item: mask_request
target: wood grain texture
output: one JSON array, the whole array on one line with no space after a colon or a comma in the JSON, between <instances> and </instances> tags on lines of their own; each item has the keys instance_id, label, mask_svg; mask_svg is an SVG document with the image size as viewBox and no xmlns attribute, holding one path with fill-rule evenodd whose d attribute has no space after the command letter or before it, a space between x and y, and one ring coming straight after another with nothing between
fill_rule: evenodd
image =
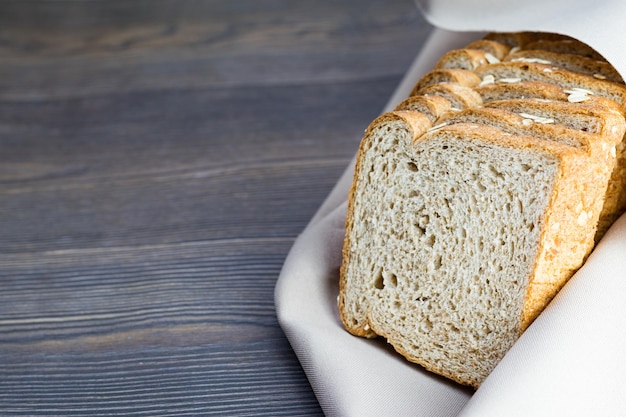
<instances>
[{"instance_id":1,"label":"wood grain texture","mask_svg":"<svg viewBox=\"0 0 626 417\"><path fill-rule=\"evenodd\" d=\"M320 416L322 412L296 358L277 323L273 302L273 289L287 252L352 158L364 127L378 114L430 31L410 0L292 2L284 0L199 1L189 0L119 1L27 0L0 2L0 340L0 415L189 415Z\"/></svg>"}]
</instances>

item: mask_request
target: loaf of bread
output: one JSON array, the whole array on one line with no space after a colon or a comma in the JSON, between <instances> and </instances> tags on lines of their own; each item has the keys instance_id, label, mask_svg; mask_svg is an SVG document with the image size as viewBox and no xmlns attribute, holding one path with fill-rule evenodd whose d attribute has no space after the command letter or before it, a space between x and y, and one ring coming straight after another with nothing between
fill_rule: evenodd
<instances>
[{"instance_id":1,"label":"loaf of bread","mask_svg":"<svg viewBox=\"0 0 626 417\"><path fill-rule=\"evenodd\" d=\"M366 337L384 337L406 359L462 384L477 388L521 335L580 266L610 225L626 210L626 150L624 146L626 87L618 73L591 48L573 39L558 35L532 33L493 33L463 49L447 52L432 70L418 81L412 92L396 109L375 119L366 130L358 151L353 183L349 197L340 281L339 310L344 325L351 334Z\"/></svg>"}]
</instances>

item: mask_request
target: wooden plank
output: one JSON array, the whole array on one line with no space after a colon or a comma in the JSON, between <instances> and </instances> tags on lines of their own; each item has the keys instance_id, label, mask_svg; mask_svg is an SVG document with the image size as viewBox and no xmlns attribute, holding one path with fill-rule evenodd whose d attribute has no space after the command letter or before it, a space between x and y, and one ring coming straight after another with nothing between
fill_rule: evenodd
<instances>
[{"instance_id":1,"label":"wooden plank","mask_svg":"<svg viewBox=\"0 0 626 417\"><path fill-rule=\"evenodd\" d=\"M408 0L380 3L353 0L306 2L239 0L235 6L218 0L198 2L190 0L113 1L59 2L32 1L3 3L0 24L4 33L0 43L0 98L15 100L106 94L116 91L157 90L208 87L266 85L346 81L362 78L378 78L397 73L394 68L405 68L428 31L412 3Z\"/></svg>"},{"instance_id":2,"label":"wooden plank","mask_svg":"<svg viewBox=\"0 0 626 417\"><path fill-rule=\"evenodd\" d=\"M307 390L308 382L288 359L293 355L288 346L275 340L236 346L216 344L182 347L176 349L155 347L117 353L114 357L102 353L83 350L77 353L49 355L24 355L12 363L1 362L0 367L3 377L0 381L0 404L4 415L132 415L187 416L191 415L236 416L246 415L263 416L322 416L318 404L311 392Z\"/></svg>"},{"instance_id":3,"label":"wooden plank","mask_svg":"<svg viewBox=\"0 0 626 417\"><path fill-rule=\"evenodd\" d=\"M119 413L137 415L289 415L295 411L319 415L319 409L295 357L276 323L272 293L282 258L293 240L264 238L165 245L49 251L44 253L14 255L2 263L4 271L12 279L4 280L0 300L3 311L0 322L0 408L3 414L20 415L42 412L58 415Z\"/></svg>"},{"instance_id":4,"label":"wooden plank","mask_svg":"<svg viewBox=\"0 0 626 417\"><path fill-rule=\"evenodd\" d=\"M46 106L20 106L29 119L20 132L19 142L5 147L4 173L0 181L0 192L6 195L5 208L12 216L0 216L0 227L6 233L0 243L0 250L7 252L106 245L146 244L155 240L165 242L251 236L267 233L295 236L345 168L356 148L361 134L353 126L365 125L364 118L375 116L380 103L369 98L373 94L384 95L395 83L384 79L373 86L369 83L334 84L322 87L283 88L260 95L267 99L251 99L251 94L233 90L229 99L214 99L211 93L188 92L172 99L172 93L150 94L150 103L174 103L171 113L160 116L161 107L146 110L146 114L129 116L116 105L116 96L97 106L97 113L81 111L81 105L71 105L78 110L70 113L83 122L59 128L69 134L41 140L43 132L60 118ZM345 96L344 107L361 109L358 113L329 111L327 105ZM304 104L293 103L293 97L313 97ZM197 108L209 108L206 118L192 112ZM133 97L124 97L125 103L134 103ZM228 110L238 107L236 118ZM330 135L328 125L337 129Z\"/></svg>"}]
</instances>

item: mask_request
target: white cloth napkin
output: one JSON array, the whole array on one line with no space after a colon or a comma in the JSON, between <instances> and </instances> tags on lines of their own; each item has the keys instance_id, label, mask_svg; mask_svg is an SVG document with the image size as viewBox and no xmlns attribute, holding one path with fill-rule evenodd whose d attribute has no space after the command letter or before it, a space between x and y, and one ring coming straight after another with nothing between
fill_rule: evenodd
<instances>
[{"instance_id":1,"label":"white cloth napkin","mask_svg":"<svg viewBox=\"0 0 626 417\"><path fill-rule=\"evenodd\" d=\"M346 200L353 173L351 163L328 197L295 243L286 260L276 286L275 300L278 319L300 361L325 414L329 416L552 416L626 416L626 216L622 217L609 231L585 264L522 336L478 390L474 391L432 374L400 357L385 342L354 337L343 329L337 312L338 276L344 232ZM484 31L542 30L567 34L588 43L605 56L626 77L626 21L626 2L619 0L592 3L578 0L557 1L517 0L504 2L483 0L461 0L417 1L429 22L437 26L383 112L389 110L405 97L419 77L432 68L436 60L447 50L464 45L482 36Z\"/></svg>"}]
</instances>

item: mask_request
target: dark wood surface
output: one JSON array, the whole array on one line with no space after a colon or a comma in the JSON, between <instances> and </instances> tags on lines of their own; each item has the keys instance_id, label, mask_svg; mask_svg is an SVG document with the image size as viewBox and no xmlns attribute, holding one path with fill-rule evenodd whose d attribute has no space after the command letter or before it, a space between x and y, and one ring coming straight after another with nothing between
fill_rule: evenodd
<instances>
[{"instance_id":1,"label":"dark wood surface","mask_svg":"<svg viewBox=\"0 0 626 417\"><path fill-rule=\"evenodd\" d=\"M322 415L320 408L299 363L277 323L273 301L274 285L289 248L352 158L364 127L382 108L430 31L411 0L347 0L335 1L241 0L69 1L26 0L0 2L0 415L240 415L271 416Z\"/></svg>"}]
</instances>

